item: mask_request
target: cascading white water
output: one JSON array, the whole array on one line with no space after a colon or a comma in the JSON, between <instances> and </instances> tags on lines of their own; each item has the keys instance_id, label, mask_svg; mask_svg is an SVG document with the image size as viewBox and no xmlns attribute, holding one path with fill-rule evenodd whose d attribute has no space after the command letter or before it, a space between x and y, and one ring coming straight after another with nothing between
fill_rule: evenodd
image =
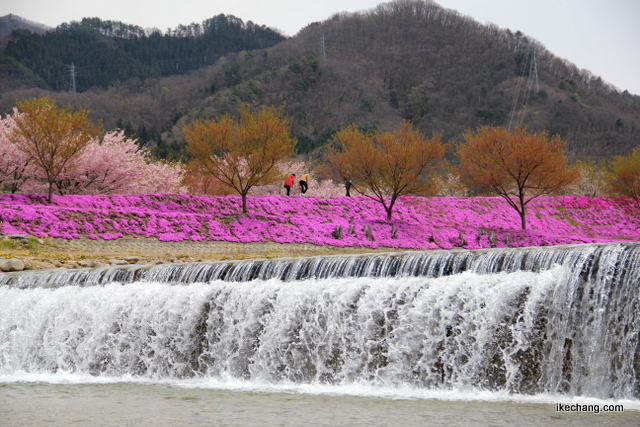
<instances>
[{"instance_id":1,"label":"cascading white water","mask_svg":"<svg viewBox=\"0 0 640 427\"><path fill-rule=\"evenodd\" d=\"M6 275L0 287L0 374L64 372L102 376L131 376L157 380L172 378L232 378L265 383L302 383L340 385L356 382L382 386L458 390L494 390L525 394L554 393L595 397L637 399L640 395L640 316L638 295L640 244L612 244L555 248L407 253L216 263Z\"/></svg>"}]
</instances>

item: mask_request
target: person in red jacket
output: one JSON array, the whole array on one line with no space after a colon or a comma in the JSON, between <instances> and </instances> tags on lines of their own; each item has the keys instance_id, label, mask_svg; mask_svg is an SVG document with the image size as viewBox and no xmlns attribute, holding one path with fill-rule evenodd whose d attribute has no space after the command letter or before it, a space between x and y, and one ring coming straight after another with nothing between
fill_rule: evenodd
<instances>
[{"instance_id":1,"label":"person in red jacket","mask_svg":"<svg viewBox=\"0 0 640 427\"><path fill-rule=\"evenodd\" d=\"M293 186L295 182L295 174L289 174L291 175L287 176L284 182L284 186L286 189L286 195L288 196L290 195L290 191Z\"/></svg>"}]
</instances>

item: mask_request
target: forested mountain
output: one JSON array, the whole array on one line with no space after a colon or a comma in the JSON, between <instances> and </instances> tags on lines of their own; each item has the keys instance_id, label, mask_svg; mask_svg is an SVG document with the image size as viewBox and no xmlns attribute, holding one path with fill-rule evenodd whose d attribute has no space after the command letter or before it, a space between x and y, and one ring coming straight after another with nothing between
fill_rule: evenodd
<instances>
[{"instance_id":1,"label":"forested mountain","mask_svg":"<svg viewBox=\"0 0 640 427\"><path fill-rule=\"evenodd\" d=\"M228 53L269 47L283 40L284 36L273 30L250 22L246 23L233 16L219 15L200 24L181 26L164 34L157 30L147 32L140 27L112 21L103 21L97 18L86 18L81 21L62 25L44 34L33 33L26 30L13 30L11 39L4 50L4 54L13 58L31 70L46 82L53 91L68 90L70 81L69 72L72 64L76 78L76 90L81 91L97 86L105 88L117 81L125 81L132 78L146 79L180 74L212 64L223 55Z\"/></svg>"},{"instance_id":2,"label":"forested mountain","mask_svg":"<svg viewBox=\"0 0 640 427\"><path fill-rule=\"evenodd\" d=\"M103 120L106 128L120 127L153 146L157 154L170 157L184 155L181 123L235 111L240 103L284 105L285 113L292 118L300 152L308 152L325 143L336 130L349 123L372 129L389 130L406 118L427 134L442 132L445 141L459 141L463 131L482 125L514 125L522 123L536 131L544 129L566 138L571 158L625 154L640 143L640 97L616 89L591 73L555 56L539 43L519 32L482 24L427 0L396 0L365 12L337 14L323 22L311 24L293 37L264 49L252 50L253 44L230 44L226 53L211 66L199 60L209 54L195 47L184 57L195 58L192 67L204 66L186 74L155 78L149 75L165 76L174 71L145 59L145 47L165 39L165 54L170 64L181 51L181 39L203 39L204 28L182 27L178 35L142 34L137 27L104 28L108 23L97 20L83 20L86 31L103 44L117 47L116 51L132 62L127 69L142 73L138 78L106 77L80 93L60 92L54 95L58 102L90 109L94 118ZM8 112L20 97L41 95L47 92L34 88L27 90L3 91L0 101L0 112ZM61 74L53 80L64 91L70 58L64 58ZM95 74L118 74L106 65ZM148 45L137 44L135 50L132 40L147 40Z\"/></svg>"},{"instance_id":3,"label":"forested mountain","mask_svg":"<svg viewBox=\"0 0 640 427\"><path fill-rule=\"evenodd\" d=\"M0 17L0 47L4 48L10 39L11 33L15 30L27 30L35 33L44 34L48 31L52 30L52 28L46 26L38 23L32 22L18 16L10 14L2 17Z\"/></svg>"},{"instance_id":4,"label":"forested mountain","mask_svg":"<svg viewBox=\"0 0 640 427\"><path fill-rule=\"evenodd\" d=\"M11 35L13 31L42 34L45 34L50 28L44 25L32 22L12 14L0 17L0 93L6 91L35 86L46 87L46 83L33 73L33 72L13 58L6 56L1 52L6 46L11 39Z\"/></svg>"}]
</instances>

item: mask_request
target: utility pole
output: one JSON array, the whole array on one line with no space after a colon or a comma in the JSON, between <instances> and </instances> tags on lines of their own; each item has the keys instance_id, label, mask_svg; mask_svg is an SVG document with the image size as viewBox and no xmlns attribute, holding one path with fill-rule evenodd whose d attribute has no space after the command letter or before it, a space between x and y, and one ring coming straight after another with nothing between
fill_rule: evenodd
<instances>
[{"instance_id":1,"label":"utility pole","mask_svg":"<svg viewBox=\"0 0 640 427\"><path fill-rule=\"evenodd\" d=\"M75 77L76 77L74 64L72 63L69 70L70 78L69 88L69 92L74 93L76 93L76 84Z\"/></svg>"}]
</instances>

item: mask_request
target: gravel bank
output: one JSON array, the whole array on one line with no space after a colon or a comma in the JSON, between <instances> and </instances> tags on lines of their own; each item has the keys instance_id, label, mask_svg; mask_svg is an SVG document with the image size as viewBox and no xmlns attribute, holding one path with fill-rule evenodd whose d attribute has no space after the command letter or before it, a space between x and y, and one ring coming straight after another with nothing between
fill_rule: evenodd
<instances>
[{"instance_id":1,"label":"gravel bank","mask_svg":"<svg viewBox=\"0 0 640 427\"><path fill-rule=\"evenodd\" d=\"M177 262L192 262L237 259L266 258L326 255L354 253L387 252L395 250L388 248L373 249L358 247L343 248L334 246L290 243L286 244L266 242L241 243L222 241L193 241L165 242L152 238L135 238L126 236L120 239L108 240L94 240L86 238L69 240L51 238L27 244L16 242L13 248L3 248L0 253L0 257L21 260L27 270L55 268L68 268L91 267L129 263L154 264Z\"/></svg>"}]
</instances>

